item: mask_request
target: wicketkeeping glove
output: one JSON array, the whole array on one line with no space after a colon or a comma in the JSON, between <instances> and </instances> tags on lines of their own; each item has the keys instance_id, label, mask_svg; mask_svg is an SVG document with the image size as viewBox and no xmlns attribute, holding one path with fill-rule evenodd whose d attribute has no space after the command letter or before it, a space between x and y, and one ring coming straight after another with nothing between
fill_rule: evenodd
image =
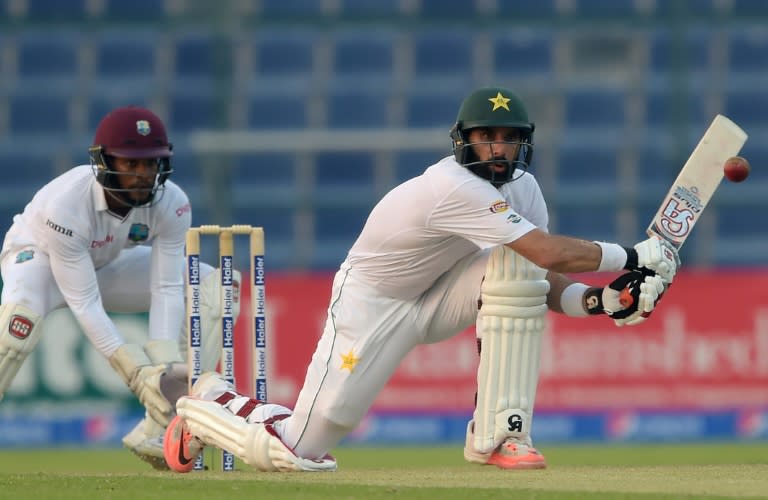
<instances>
[{"instance_id":1,"label":"wicketkeeping glove","mask_svg":"<svg viewBox=\"0 0 768 500\"><path fill-rule=\"evenodd\" d=\"M161 387L161 380L169 366L165 364L153 365L142 348L134 344L123 344L109 359L109 363L139 400L153 419L166 427L175 413L173 406L163 393Z\"/></svg>"},{"instance_id":2,"label":"wicketkeeping glove","mask_svg":"<svg viewBox=\"0 0 768 500\"><path fill-rule=\"evenodd\" d=\"M651 271L645 270L643 271L632 271L621 275L604 288L595 288L587 291L585 297L588 313L593 314L606 314L613 319L617 326L629 325L633 326L643 322L650 315L668 287L663 279Z\"/></svg>"}]
</instances>

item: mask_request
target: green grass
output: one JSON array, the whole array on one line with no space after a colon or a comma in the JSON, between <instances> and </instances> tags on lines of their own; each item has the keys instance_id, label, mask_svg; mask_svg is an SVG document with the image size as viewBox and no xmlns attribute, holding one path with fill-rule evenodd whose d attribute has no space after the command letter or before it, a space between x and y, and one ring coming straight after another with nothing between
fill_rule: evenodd
<instances>
[{"instance_id":1,"label":"green grass","mask_svg":"<svg viewBox=\"0 0 768 500\"><path fill-rule=\"evenodd\" d=\"M0 498L26 498L131 499L139 498L176 499L261 498L268 500L285 498L308 499L324 498L345 499L412 499L469 500L477 498L553 499L738 498L768 498L768 443L740 444L543 447L550 468L542 471L503 471L491 466L480 466L463 462L460 445L443 448L339 448L335 453L340 465L336 473L260 473L239 464L235 474L210 471L181 474L157 472L124 450L0 450Z\"/></svg>"}]
</instances>

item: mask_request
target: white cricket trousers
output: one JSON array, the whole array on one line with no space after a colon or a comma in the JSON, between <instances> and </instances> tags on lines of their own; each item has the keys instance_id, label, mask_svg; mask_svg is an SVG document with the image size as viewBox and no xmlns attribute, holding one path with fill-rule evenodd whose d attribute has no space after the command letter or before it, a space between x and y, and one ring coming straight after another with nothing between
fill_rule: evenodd
<instances>
[{"instance_id":1,"label":"white cricket trousers","mask_svg":"<svg viewBox=\"0 0 768 500\"><path fill-rule=\"evenodd\" d=\"M479 250L460 260L419 297L405 300L382 296L372 287L356 277L354 268L345 262L335 276L325 327L309 365L293 414L276 426L284 442L303 458L321 458L359 424L384 386L406 355L417 345L438 342L453 337L475 323L482 278L485 272L489 250Z\"/></svg>"},{"instance_id":2,"label":"white cricket trousers","mask_svg":"<svg viewBox=\"0 0 768 500\"><path fill-rule=\"evenodd\" d=\"M148 312L151 303L150 280L150 263L151 247L138 246L122 250L117 258L97 270L96 275L102 302L107 312L126 313ZM66 303L53 276L48 256L37 248L28 247L34 251L34 257L20 265L15 263L16 252L8 252L0 264L2 268L3 286L1 303L12 303L21 304L44 316L56 309L66 307ZM201 263L201 275L206 275L214 269Z\"/></svg>"}]
</instances>

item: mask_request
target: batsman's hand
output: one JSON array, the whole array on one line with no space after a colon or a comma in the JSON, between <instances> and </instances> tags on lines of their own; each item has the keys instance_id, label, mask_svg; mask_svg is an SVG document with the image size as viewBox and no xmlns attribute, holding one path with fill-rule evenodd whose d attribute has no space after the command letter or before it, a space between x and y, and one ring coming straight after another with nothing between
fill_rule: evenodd
<instances>
[{"instance_id":1,"label":"batsman's hand","mask_svg":"<svg viewBox=\"0 0 768 500\"><path fill-rule=\"evenodd\" d=\"M173 406L162 392L160 382L168 367L166 363L153 365L142 348L134 344L124 344L108 359L111 365L130 389L134 393L153 419L164 426L169 424L175 413Z\"/></svg>"},{"instance_id":2,"label":"batsman's hand","mask_svg":"<svg viewBox=\"0 0 768 500\"><path fill-rule=\"evenodd\" d=\"M627 269L632 270L650 270L655 272L659 276L668 284L672 283L675 275L680 264L680 259L677 250L668 242L655 236L652 236L645 240L636 244L634 248L637 257L628 254Z\"/></svg>"},{"instance_id":3,"label":"batsman's hand","mask_svg":"<svg viewBox=\"0 0 768 500\"><path fill-rule=\"evenodd\" d=\"M622 326L626 325L633 326L645 321L653 311L668 287L663 279L658 275L650 271L632 271L621 275L604 288L601 295L603 311L612 318L617 326Z\"/></svg>"}]
</instances>

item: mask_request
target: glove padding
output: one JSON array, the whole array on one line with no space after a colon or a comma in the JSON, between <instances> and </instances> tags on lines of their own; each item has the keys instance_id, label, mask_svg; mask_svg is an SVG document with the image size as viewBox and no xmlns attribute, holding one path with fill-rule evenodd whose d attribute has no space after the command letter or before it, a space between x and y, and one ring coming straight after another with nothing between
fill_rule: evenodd
<instances>
[{"instance_id":1,"label":"glove padding","mask_svg":"<svg viewBox=\"0 0 768 500\"><path fill-rule=\"evenodd\" d=\"M142 348L134 344L123 344L109 359L110 364L130 389L134 393L153 419L162 425L167 426L174 415L174 409L161 390L161 380L167 369L167 364L153 365Z\"/></svg>"},{"instance_id":2,"label":"glove padding","mask_svg":"<svg viewBox=\"0 0 768 500\"><path fill-rule=\"evenodd\" d=\"M620 275L606 287L601 289L597 288L587 292L586 297L587 308L590 314L597 314L604 313L613 319L617 326L627 325L632 326L642 323L653 311L666 290L667 286L662 278L650 271L633 271Z\"/></svg>"},{"instance_id":3,"label":"glove padding","mask_svg":"<svg viewBox=\"0 0 768 500\"><path fill-rule=\"evenodd\" d=\"M677 250L668 242L655 236L653 236L635 245L634 249L637 253L637 263L627 262L627 268L631 270L639 270L648 269L655 272L658 275L668 284L672 283L673 279L680 264L680 259Z\"/></svg>"}]
</instances>

